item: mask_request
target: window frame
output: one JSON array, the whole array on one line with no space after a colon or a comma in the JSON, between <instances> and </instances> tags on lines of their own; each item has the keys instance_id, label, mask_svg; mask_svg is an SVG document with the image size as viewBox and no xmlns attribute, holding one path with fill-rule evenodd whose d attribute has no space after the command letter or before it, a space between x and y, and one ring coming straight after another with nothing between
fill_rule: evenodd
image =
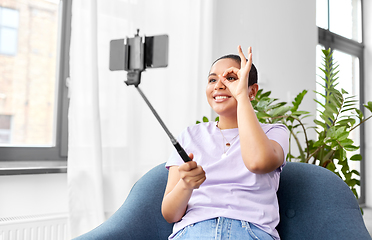
<instances>
[{"instance_id":1,"label":"window frame","mask_svg":"<svg viewBox=\"0 0 372 240\"><path fill-rule=\"evenodd\" d=\"M36 174L49 173L67 173L67 167L68 135L68 121L67 117L68 113L68 106L69 102L68 97L68 91L67 80L69 76L69 54L71 30L72 0L59 0L62 4L61 28L60 33L59 65L58 67L59 71L57 85L58 83L58 88L56 122L56 143L54 147L10 146L0 146L0 175Z\"/></svg>"},{"instance_id":2,"label":"window frame","mask_svg":"<svg viewBox=\"0 0 372 240\"><path fill-rule=\"evenodd\" d=\"M360 75L359 82L359 108L364 115L364 108L363 104L365 100L364 93L363 88L364 90L364 38L363 9L363 0L361 0L361 24L362 38L361 42L356 41L339 35L328 30L329 28L329 8L328 11L328 29L324 29L318 26L318 44L321 45L327 49L338 50L348 54L359 58L359 71ZM365 204L365 195L366 191L365 180L365 163L364 159L360 163L360 189L361 193L358 202L361 205ZM360 131L360 154L364 157L365 155L365 129L364 124L359 125ZM328 2L328 9L329 7L329 0Z\"/></svg>"}]
</instances>

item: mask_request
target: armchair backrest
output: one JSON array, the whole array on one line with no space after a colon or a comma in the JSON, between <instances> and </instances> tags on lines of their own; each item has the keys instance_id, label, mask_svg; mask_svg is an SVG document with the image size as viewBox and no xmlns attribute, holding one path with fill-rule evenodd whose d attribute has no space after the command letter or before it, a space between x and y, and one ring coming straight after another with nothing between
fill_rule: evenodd
<instances>
[{"instance_id":1,"label":"armchair backrest","mask_svg":"<svg viewBox=\"0 0 372 240\"><path fill-rule=\"evenodd\" d=\"M280 222L277 228L281 238L285 240L310 239L371 239L371 238L365 226L358 203L354 195L344 181L335 174L325 168L305 163L296 163L288 162L281 175L279 189L277 193L280 210Z\"/></svg>"}]
</instances>

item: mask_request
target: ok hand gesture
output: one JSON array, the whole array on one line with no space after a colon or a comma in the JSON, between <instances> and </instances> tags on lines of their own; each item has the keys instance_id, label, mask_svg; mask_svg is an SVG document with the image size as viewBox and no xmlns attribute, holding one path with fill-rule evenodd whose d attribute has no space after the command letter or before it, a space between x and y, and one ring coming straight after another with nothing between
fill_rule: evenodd
<instances>
[{"instance_id":1,"label":"ok hand gesture","mask_svg":"<svg viewBox=\"0 0 372 240\"><path fill-rule=\"evenodd\" d=\"M235 67L231 67L225 70L225 71L222 75L222 82L230 91L234 98L235 98L238 102L241 97L248 97L248 78L252 63L252 49L250 46L248 49L248 63L245 56L242 51L241 47L239 44L238 49L239 55L241 60L241 64L240 69L239 69ZM232 73L239 77L235 81L230 81L225 77Z\"/></svg>"}]
</instances>

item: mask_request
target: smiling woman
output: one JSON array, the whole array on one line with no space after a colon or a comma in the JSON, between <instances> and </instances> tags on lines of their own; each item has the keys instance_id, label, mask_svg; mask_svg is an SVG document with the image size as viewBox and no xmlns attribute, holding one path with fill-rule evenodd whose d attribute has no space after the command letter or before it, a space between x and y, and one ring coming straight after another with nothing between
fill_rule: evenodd
<instances>
[{"instance_id":1,"label":"smiling woman","mask_svg":"<svg viewBox=\"0 0 372 240\"><path fill-rule=\"evenodd\" d=\"M202 123L188 127L178 139L188 153L192 161L184 163L174 151L166 165L169 170L168 181L162 204L162 213L165 219L171 223L175 222L171 238L182 239L209 238L256 239L258 235L262 239L278 239L279 235L275 229L279 221L279 210L276 195L279 183L280 172L285 163L285 157L288 151L288 131L284 125L276 124L260 124L250 102L257 93L257 70L252 64L252 49L248 48L248 61L245 57L239 45L238 51L240 55L227 55L216 60L210 69L206 91L207 100L213 110L220 116L217 123L212 122ZM226 229L229 226L235 226L230 230L217 231L217 229ZM210 232L200 230L210 228ZM266 199L263 204L261 199Z\"/></svg>"}]
</instances>

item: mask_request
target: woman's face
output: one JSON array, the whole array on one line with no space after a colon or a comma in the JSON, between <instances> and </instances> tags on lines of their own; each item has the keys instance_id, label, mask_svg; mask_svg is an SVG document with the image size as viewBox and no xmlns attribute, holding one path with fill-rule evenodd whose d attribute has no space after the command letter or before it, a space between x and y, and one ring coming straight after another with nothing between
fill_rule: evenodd
<instances>
[{"instance_id":1,"label":"woman's face","mask_svg":"<svg viewBox=\"0 0 372 240\"><path fill-rule=\"evenodd\" d=\"M236 116L237 110L237 101L232 95L229 90L221 81L222 75L226 69L231 67L235 67L240 69L240 64L234 60L229 58L224 58L226 59L221 59L216 62L211 68L208 78L208 82L206 90L206 94L207 98L209 104L216 113L221 116L230 116L228 115ZM233 73L226 76L227 80L233 81L237 79L237 76Z\"/></svg>"}]
</instances>

